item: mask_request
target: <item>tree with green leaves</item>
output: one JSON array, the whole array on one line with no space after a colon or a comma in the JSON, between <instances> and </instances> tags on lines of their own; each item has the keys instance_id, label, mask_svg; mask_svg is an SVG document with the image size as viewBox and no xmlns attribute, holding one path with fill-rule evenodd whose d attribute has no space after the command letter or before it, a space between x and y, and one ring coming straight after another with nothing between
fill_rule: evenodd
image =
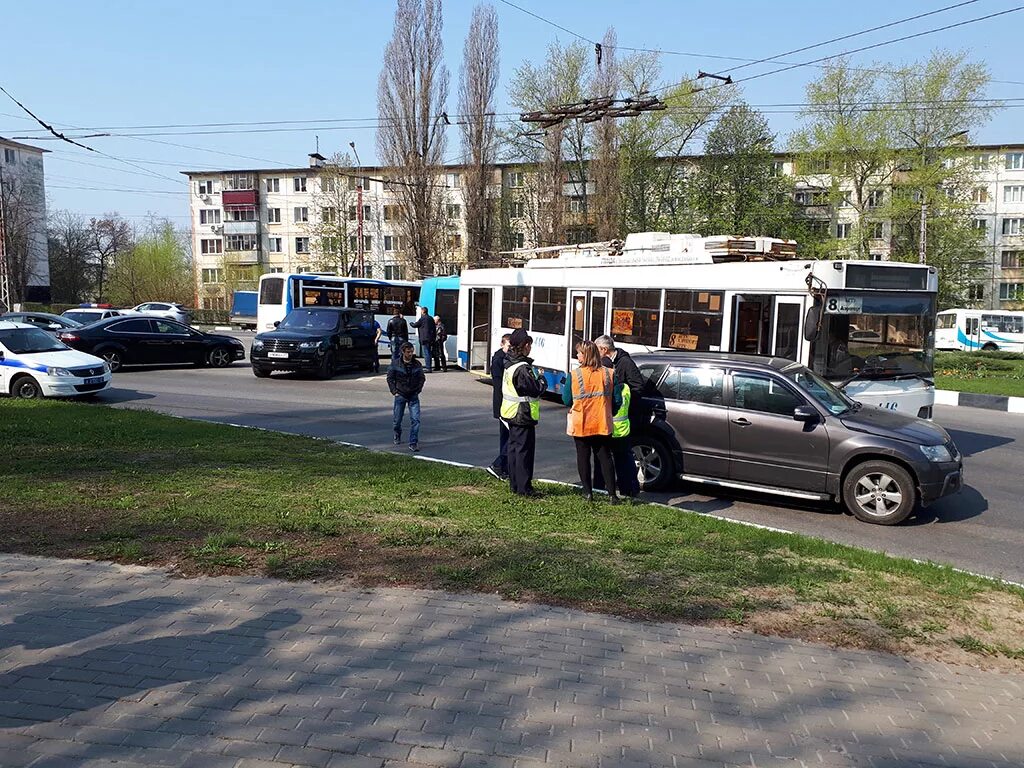
<instances>
[{"instance_id":1,"label":"tree with green leaves","mask_svg":"<svg viewBox=\"0 0 1024 768\"><path fill-rule=\"evenodd\" d=\"M128 251L120 254L110 265L107 299L115 304L133 306L141 302L157 300L190 304L193 300L193 283L192 260L187 237L176 230L169 220L152 219L136 239L132 248Z\"/></svg>"}]
</instances>

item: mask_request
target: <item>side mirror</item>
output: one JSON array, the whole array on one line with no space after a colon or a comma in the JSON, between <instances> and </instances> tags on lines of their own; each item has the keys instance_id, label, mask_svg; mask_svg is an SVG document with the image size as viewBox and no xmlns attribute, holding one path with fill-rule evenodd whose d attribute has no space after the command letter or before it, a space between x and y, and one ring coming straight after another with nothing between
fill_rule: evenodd
<instances>
[{"instance_id":1,"label":"side mirror","mask_svg":"<svg viewBox=\"0 0 1024 768\"><path fill-rule=\"evenodd\" d=\"M273 326L276 328L280 325L280 321L274 321Z\"/></svg>"},{"instance_id":2,"label":"side mirror","mask_svg":"<svg viewBox=\"0 0 1024 768\"><path fill-rule=\"evenodd\" d=\"M806 405L796 406L793 413L794 420L806 423L817 421L819 415L813 407Z\"/></svg>"},{"instance_id":3,"label":"side mirror","mask_svg":"<svg viewBox=\"0 0 1024 768\"><path fill-rule=\"evenodd\" d=\"M803 334L805 341L815 341L818 337L820 333L820 325L822 321L822 304L815 302L805 313Z\"/></svg>"}]
</instances>

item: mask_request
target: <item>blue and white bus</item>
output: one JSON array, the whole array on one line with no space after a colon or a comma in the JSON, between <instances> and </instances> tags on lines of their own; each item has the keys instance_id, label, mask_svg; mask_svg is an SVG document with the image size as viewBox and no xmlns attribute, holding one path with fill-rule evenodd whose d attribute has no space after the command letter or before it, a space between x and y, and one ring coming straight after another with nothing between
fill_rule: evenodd
<instances>
[{"instance_id":1,"label":"blue and white bus","mask_svg":"<svg viewBox=\"0 0 1024 768\"><path fill-rule=\"evenodd\" d=\"M963 309L943 310L937 314L935 349L947 351L986 351L1003 350L1020 353L1024 351L1024 312L991 310Z\"/></svg>"},{"instance_id":2,"label":"blue and white bus","mask_svg":"<svg viewBox=\"0 0 1024 768\"><path fill-rule=\"evenodd\" d=\"M458 300L460 279L457 275L442 277L432 277L424 278L421 285L419 297L419 305L426 307L431 316L439 316L444 324L448 337L445 347L445 355L450 364L461 364L457 358L457 336L459 328Z\"/></svg>"},{"instance_id":3,"label":"blue and white bus","mask_svg":"<svg viewBox=\"0 0 1024 768\"><path fill-rule=\"evenodd\" d=\"M734 238L639 232L614 247L576 246L546 249L520 267L463 271L460 278L458 358L462 367L484 371L501 335L521 327L534 337L532 356L547 378L550 391L559 392L574 364L576 342L609 333L628 352L674 349L768 355L796 360L843 388L856 401L930 419L934 402L934 329L937 295L937 271L929 266L893 262L821 261L794 258L792 243L762 238Z\"/></svg>"},{"instance_id":4,"label":"blue and white bus","mask_svg":"<svg viewBox=\"0 0 1024 768\"><path fill-rule=\"evenodd\" d=\"M397 307L409 322L415 319L416 307L420 298L420 283L408 281L386 281L318 274L269 273L261 276L259 282L259 301L257 309L257 332L270 330L294 308L313 306L342 306L370 311L384 329ZM382 336L381 349L387 346L387 338Z\"/></svg>"}]
</instances>

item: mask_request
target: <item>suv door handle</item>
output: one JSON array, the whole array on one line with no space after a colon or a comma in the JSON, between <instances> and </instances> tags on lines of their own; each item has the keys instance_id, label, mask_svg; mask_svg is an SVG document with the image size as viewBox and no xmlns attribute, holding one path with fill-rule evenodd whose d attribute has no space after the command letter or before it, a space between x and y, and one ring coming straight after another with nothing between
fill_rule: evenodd
<instances>
[{"instance_id":1,"label":"suv door handle","mask_svg":"<svg viewBox=\"0 0 1024 768\"><path fill-rule=\"evenodd\" d=\"M732 423L743 427L751 425L752 421L751 423L747 418L741 417L736 419L732 419Z\"/></svg>"}]
</instances>

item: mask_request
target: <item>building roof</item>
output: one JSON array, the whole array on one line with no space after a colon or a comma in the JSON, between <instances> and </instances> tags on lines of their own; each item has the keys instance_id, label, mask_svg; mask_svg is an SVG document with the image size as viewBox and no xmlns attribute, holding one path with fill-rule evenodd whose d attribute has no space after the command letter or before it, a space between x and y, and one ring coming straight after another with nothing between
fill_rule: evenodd
<instances>
[{"instance_id":1,"label":"building roof","mask_svg":"<svg viewBox=\"0 0 1024 768\"><path fill-rule=\"evenodd\" d=\"M1 136L0 137L0 144L11 147L34 152L41 154L51 152L48 150L14 141Z\"/></svg>"}]
</instances>

